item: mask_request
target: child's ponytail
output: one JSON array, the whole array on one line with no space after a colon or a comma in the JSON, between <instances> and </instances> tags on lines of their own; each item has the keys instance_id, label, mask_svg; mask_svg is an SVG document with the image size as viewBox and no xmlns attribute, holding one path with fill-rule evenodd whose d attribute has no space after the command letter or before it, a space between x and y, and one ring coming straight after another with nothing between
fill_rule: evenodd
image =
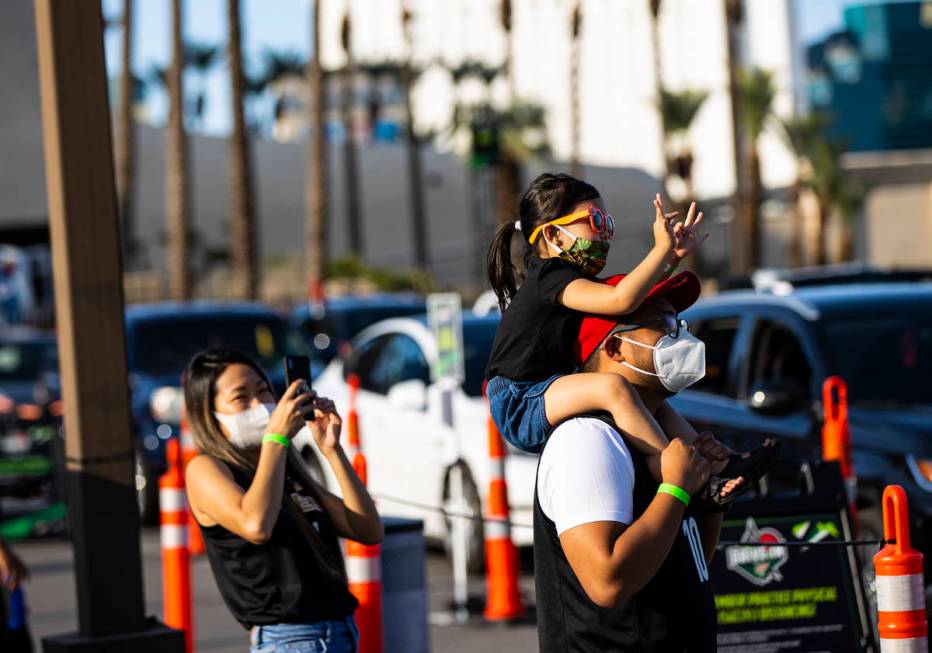
<instances>
[{"instance_id":1,"label":"child's ponytail","mask_svg":"<svg viewBox=\"0 0 932 653\"><path fill-rule=\"evenodd\" d=\"M487 273L490 286L497 298L501 310L503 311L517 291L518 282L515 268L512 262L511 250L513 237L518 231L515 222L506 222L498 227L492 239L487 256Z\"/></svg>"}]
</instances>

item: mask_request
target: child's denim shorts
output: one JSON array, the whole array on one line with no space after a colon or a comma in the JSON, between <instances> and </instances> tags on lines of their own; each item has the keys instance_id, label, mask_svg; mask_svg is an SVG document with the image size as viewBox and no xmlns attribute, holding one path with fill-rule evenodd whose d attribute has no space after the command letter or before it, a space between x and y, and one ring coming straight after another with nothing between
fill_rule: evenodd
<instances>
[{"instance_id":1,"label":"child's denim shorts","mask_svg":"<svg viewBox=\"0 0 932 653\"><path fill-rule=\"evenodd\" d=\"M526 381L515 381L499 376L492 378L487 384L487 395L489 399L491 415L503 437L513 446L530 453L541 453L551 428L546 416L544 394L551 383L562 375L555 375L543 382Z\"/></svg>"}]
</instances>

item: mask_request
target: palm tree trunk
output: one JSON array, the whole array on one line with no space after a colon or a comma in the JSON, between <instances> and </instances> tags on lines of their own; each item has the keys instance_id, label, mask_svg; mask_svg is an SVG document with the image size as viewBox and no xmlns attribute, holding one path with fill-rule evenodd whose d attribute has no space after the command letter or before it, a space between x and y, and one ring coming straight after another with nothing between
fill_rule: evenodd
<instances>
[{"instance_id":1,"label":"palm tree trunk","mask_svg":"<svg viewBox=\"0 0 932 653\"><path fill-rule=\"evenodd\" d=\"M350 250L355 254L362 257L364 248L361 220L359 189L359 175L357 155L353 133L353 75L352 70L348 68L344 74L345 81L343 114L346 133L344 144L344 160L346 183L347 220Z\"/></svg>"},{"instance_id":2,"label":"palm tree trunk","mask_svg":"<svg viewBox=\"0 0 932 653\"><path fill-rule=\"evenodd\" d=\"M759 154L755 143L750 142L747 150L748 172L747 208L748 212L748 242L749 264L752 269L761 266L761 254L762 226L760 212L762 197L762 185Z\"/></svg>"},{"instance_id":3,"label":"palm tree trunk","mask_svg":"<svg viewBox=\"0 0 932 653\"><path fill-rule=\"evenodd\" d=\"M580 2L576 3L572 15L572 32L570 70L571 133L571 146L570 169L571 174L577 178L581 177L580 152L581 128L579 76L580 54L580 33L581 11Z\"/></svg>"},{"instance_id":4,"label":"palm tree trunk","mask_svg":"<svg viewBox=\"0 0 932 653\"><path fill-rule=\"evenodd\" d=\"M115 172L119 213L122 229L124 265L127 270L134 269L136 261L136 241L134 219L132 212L134 191L135 133L133 121L133 82L132 59L133 0L123 0L123 23L122 43L122 68L119 80L119 97L116 118L114 147L115 163Z\"/></svg>"},{"instance_id":5,"label":"palm tree trunk","mask_svg":"<svg viewBox=\"0 0 932 653\"><path fill-rule=\"evenodd\" d=\"M520 164L505 157L494 165L495 175L495 189L498 224L517 220L518 200L520 194L521 176Z\"/></svg>"},{"instance_id":6,"label":"palm tree trunk","mask_svg":"<svg viewBox=\"0 0 932 653\"><path fill-rule=\"evenodd\" d=\"M815 238L814 257L816 265L825 265L827 261L827 234L828 222L831 210L831 203L826 199L819 196L817 206L818 206L817 227Z\"/></svg>"},{"instance_id":7,"label":"palm tree trunk","mask_svg":"<svg viewBox=\"0 0 932 653\"><path fill-rule=\"evenodd\" d=\"M801 249L802 237L802 216L800 206L800 188L798 180L791 186L789 201L790 206L789 227L789 232L787 237L788 245L787 249L788 257L788 265L793 268L802 266L802 253Z\"/></svg>"},{"instance_id":8,"label":"palm tree trunk","mask_svg":"<svg viewBox=\"0 0 932 653\"><path fill-rule=\"evenodd\" d=\"M189 258L189 188L186 133L184 126L182 77L184 61L181 0L172 0L172 59L168 77L169 99L170 103L166 147L166 199L168 242L168 265L170 296L180 302L190 299L192 294Z\"/></svg>"},{"instance_id":9,"label":"palm tree trunk","mask_svg":"<svg viewBox=\"0 0 932 653\"><path fill-rule=\"evenodd\" d=\"M229 34L228 43L228 57L231 81L232 127L229 142L229 168L228 175L231 198L230 234L231 238L231 259L233 271L235 296L241 299L257 299L259 286L259 272L257 264L257 243L250 145L246 132L244 113L244 84L241 45L240 14L240 0L227 0Z\"/></svg>"},{"instance_id":10,"label":"palm tree trunk","mask_svg":"<svg viewBox=\"0 0 932 653\"><path fill-rule=\"evenodd\" d=\"M659 139L661 166L661 190L666 195L670 172L668 164L668 152L666 138L666 122L661 102L663 90L661 53L659 37L659 14L662 0L648 0L651 17L651 35L656 109L658 118L659 130Z\"/></svg>"},{"instance_id":11,"label":"palm tree trunk","mask_svg":"<svg viewBox=\"0 0 932 653\"><path fill-rule=\"evenodd\" d=\"M848 262L854 260L854 236L853 231L854 227L853 220L849 219L842 219L839 248L838 257L839 262Z\"/></svg>"},{"instance_id":12,"label":"palm tree trunk","mask_svg":"<svg viewBox=\"0 0 932 653\"><path fill-rule=\"evenodd\" d=\"M420 141L415 128L412 99L411 94L414 76L411 63L413 46L410 30L410 14L403 9L402 20L407 47L407 55L402 64L401 71L401 80L407 129L406 145L408 164L408 176L411 207L412 231L415 264L424 271L430 268L427 244L428 238L425 210Z\"/></svg>"},{"instance_id":13,"label":"palm tree trunk","mask_svg":"<svg viewBox=\"0 0 932 653\"><path fill-rule=\"evenodd\" d=\"M323 299L322 285L327 265L327 167L327 145L325 129L325 84L320 59L319 1L311 4L311 38L314 48L307 66L307 79L309 90L308 106L310 127L310 134L308 146L306 195L306 249L309 298L318 302Z\"/></svg>"},{"instance_id":14,"label":"palm tree trunk","mask_svg":"<svg viewBox=\"0 0 932 653\"><path fill-rule=\"evenodd\" d=\"M745 195L746 184L743 157L742 135L740 127L738 79L739 61L738 28L742 19L742 0L724 0L724 15L726 31L728 76L733 142L733 153L735 176L734 217L732 221L731 238L730 273L735 274L745 274L749 268L748 236L748 204Z\"/></svg>"}]
</instances>

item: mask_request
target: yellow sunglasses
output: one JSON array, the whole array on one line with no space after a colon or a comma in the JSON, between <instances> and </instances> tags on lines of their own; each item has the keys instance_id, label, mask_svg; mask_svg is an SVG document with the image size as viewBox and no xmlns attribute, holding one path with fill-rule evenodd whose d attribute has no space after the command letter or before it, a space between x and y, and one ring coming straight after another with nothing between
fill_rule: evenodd
<instances>
[{"instance_id":1,"label":"yellow sunglasses","mask_svg":"<svg viewBox=\"0 0 932 653\"><path fill-rule=\"evenodd\" d=\"M590 206L585 210L576 212L539 225L531 234L528 241L533 244L546 225L566 225L586 217L588 217L592 229L597 233L606 235L607 239L613 239L615 228L614 218L610 214L604 213L595 206Z\"/></svg>"}]
</instances>

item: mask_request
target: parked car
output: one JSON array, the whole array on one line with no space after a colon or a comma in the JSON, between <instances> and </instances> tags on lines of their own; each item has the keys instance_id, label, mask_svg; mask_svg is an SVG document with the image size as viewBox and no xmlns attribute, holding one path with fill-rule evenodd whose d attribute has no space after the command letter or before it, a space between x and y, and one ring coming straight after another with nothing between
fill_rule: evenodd
<instances>
[{"instance_id":1,"label":"parked car","mask_svg":"<svg viewBox=\"0 0 932 653\"><path fill-rule=\"evenodd\" d=\"M131 306L126 311L127 355L133 420L138 443L136 483L141 511L146 522L157 518L158 476L165 471L165 442L178 432L181 401L181 376L185 365L192 355L205 348L222 346L240 350L255 358L270 376L277 393L284 391L284 374L280 360L286 355L310 355L303 340L284 317L264 305L253 303L194 302L190 303L161 303ZM322 369L318 364L312 368L312 374Z\"/></svg>"},{"instance_id":2,"label":"parked car","mask_svg":"<svg viewBox=\"0 0 932 653\"><path fill-rule=\"evenodd\" d=\"M60 513L62 490L58 471L62 449L60 431L62 408L59 389L57 351L54 334L26 327L5 327L0 333L0 522L16 519L19 525L13 529L18 536L35 535L65 526L60 516L51 523L47 519L52 512Z\"/></svg>"},{"instance_id":3,"label":"parked car","mask_svg":"<svg viewBox=\"0 0 932 653\"><path fill-rule=\"evenodd\" d=\"M306 304L295 309L292 315L292 322L304 337L316 359L325 366L338 355L343 356L347 353L350 341L366 327L385 319L423 314L427 308L423 296L410 293L383 293L364 296L346 296L329 299L321 306L313 307Z\"/></svg>"},{"instance_id":4,"label":"parked car","mask_svg":"<svg viewBox=\"0 0 932 653\"><path fill-rule=\"evenodd\" d=\"M862 537L876 539L882 536L880 498L886 484L903 485L910 499L913 545L928 552L932 543L932 290L932 283L879 283L812 286L780 293L731 291L701 301L682 315L689 320L691 331L706 343L706 377L670 402L699 429L708 429L736 449L746 450L768 436L777 436L783 444L779 466L766 477L772 491L798 487L799 461L821 454L822 386L827 377L839 375L847 382L853 463L857 477L856 502ZM931 578L929 560L927 555L926 578Z\"/></svg>"},{"instance_id":5,"label":"parked car","mask_svg":"<svg viewBox=\"0 0 932 653\"><path fill-rule=\"evenodd\" d=\"M488 408L482 393L484 374L499 316L477 317L466 311L463 320L465 380L453 395L454 429L447 428L442 418L441 388L431 380L431 368L438 356L437 342L427 326L425 317L389 319L367 328L352 341L352 352L346 360L334 359L312 385L319 393L334 398L340 411L348 410L347 375L356 374L361 382L357 400L362 448L368 459L369 486L383 513L424 519L426 537L449 545L449 525L437 508L451 508L450 471L459 464L465 479L466 513L480 516L487 495L489 482L488 441ZM537 458L512 449L505 466L513 521L519 524L531 524ZM313 471L333 488L337 485L327 466L320 464L319 453L305 431L295 441ZM474 570L481 568L484 555L482 523L470 520L468 539L468 566ZM533 539L529 528L515 527L511 532L518 545L529 545Z\"/></svg>"}]
</instances>

